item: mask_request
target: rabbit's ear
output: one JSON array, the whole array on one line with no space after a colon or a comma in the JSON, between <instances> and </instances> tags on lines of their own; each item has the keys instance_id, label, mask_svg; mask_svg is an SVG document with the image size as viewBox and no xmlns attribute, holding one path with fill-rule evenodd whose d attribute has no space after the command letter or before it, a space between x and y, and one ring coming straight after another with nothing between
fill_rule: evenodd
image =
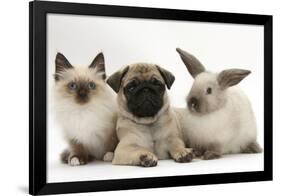
<instances>
[{"instance_id":1,"label":"rabbit's ear","mask_svg":"<svg viewBox=\"0 0 281 196\"><path fill-rule=\"evenodd\" d=\"M185 51L180 49L181 48L177 48L176 50L179 54L182 60L186 66L189 72L192 76L194 78L199 74L205 71L205 69L204 67L198 59L192 55Z\"/></svg>"},{"instance_id":2,"label":"rabbit's ear","mask_svg":"<svg viewBox=\"0 0 281 196\"><path fill-rule=\"evenodd\" d=\"M248 75L252 72L251 71L242 69L227 69L222 71L218 74L217 79L218 83L222 89L224 89L228 87L233 86L237 84L242 80Z\"/></svg>"},{"instance_id":3,"label":"rabbit's ear","mask_svg":"<svg viewBox=\"0 0 281 196\"><path fill-rule=\"evenodd\" d=\"M106 80L108 81L106 81L109 86L117 93L119 92L122 80L124 76L125 76L129 69L129 66L125 67L125 68L114 73Z\"/></svg>"}]
</instances>

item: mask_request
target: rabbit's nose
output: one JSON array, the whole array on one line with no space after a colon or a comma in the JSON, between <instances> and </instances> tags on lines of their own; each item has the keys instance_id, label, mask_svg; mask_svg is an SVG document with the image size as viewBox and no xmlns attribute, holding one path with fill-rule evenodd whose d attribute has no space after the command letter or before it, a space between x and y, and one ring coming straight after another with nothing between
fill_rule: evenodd
<instances>
[{"instance_id":1,"label":"rabbit's nose","mask_svg":"<svg viewBox=\"0 0 281 196\"><path fill-rule=\"evenodd\" d=\"M191 110L193 110L198 111L199 107L199 100L197 98L193 97L191 97L188 102L188 105Z\"/></svg>"}]
</instances>

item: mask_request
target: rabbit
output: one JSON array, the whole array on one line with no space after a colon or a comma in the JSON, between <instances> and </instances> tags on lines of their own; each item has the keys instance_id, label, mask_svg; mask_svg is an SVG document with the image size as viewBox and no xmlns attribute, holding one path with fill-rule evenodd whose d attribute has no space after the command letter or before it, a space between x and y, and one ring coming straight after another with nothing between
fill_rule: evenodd
<instances>
[{"instance_id":1,"label":"rabbit","mask_svg":"<svg viewBox=\"0 0 281 196\"><path fill-rule=\"evenodd\" d=\"M179 48L176 49L194 80L192 87L186 99L187 104L187 108L177 109L177 113L182 127L185 142L187 146L193 148L196 157L201 157L206 160L219 158L222 154L241 153L259 153L263 151L257 141L257 130L255 117L249 99L237 85L242 80L251 73L249 70L239 69L227 69L217 73L206 71L204 67L196 57Z\"/></svg>"}]
</instances>

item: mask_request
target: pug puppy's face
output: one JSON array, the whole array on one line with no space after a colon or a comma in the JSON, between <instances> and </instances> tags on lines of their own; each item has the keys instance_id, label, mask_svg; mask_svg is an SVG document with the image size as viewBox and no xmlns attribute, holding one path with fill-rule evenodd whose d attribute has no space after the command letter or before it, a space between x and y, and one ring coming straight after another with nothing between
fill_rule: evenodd
<instances>
[{"instance_id":1,"label":"pug puppy's face","mask_svg":"<svg viewBox=\"0 0 281 196\"><path fill-rule=\"evenodd\" d=\"M168 71L156 65L151 64L137 63L129 66L115 73L107 79L107 83L111 86L114 91L118 93L118 97L120 104L124 106L126 110L138 118L151 117L155 116L161 109L165 103L165 95L166 85L170 90L170 88L174 81L174 76Z\"/></svg>"},{"instance_id":2,"label":"pug puppy's face","mask_svg":"<svg viewBox=\"0 0 281 196\"><path fill-rule=\"evenodd\" d=\"M160 109L162 108L163 104L163 97L165 90L165 84L162 78L158 75L152 74L147 74L141 73L126 79L126 82L124 82L123 90L123 94L125 95L127 103L128 110L133 114L138 117L151 117L157 114ZM143 67L137 67L140 68L145 68Z\"/></svg>"}]
</instances>

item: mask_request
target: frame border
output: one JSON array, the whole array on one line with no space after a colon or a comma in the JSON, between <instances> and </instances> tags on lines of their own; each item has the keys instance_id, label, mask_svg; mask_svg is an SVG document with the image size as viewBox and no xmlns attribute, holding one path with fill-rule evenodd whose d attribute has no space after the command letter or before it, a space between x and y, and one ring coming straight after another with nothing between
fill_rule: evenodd
<instances>
[{"instance_id":1,"label":"frame border","mask_svg":"<svg viewBox=\"0 0 281 196\"><path fill-rule=\"evenodd\" d=\"M168 187L225 183L264 181L273 180L273 172L272 157L273 153L272 134L272 68L272 44L273 40L272 33L272 27L273 17L270 15L262 15L198 11L136 7L119 6L56 2L34 1L29 3L29 194L33 195L41 194L43 195L48 194L71 193L102 191ZM46 115L47 111L46 104L46 78L46 19L47 13L99 16L103 16L158 19L163 20L199 21L204 22L229 23L260 25L264 25L264 171L231 173L211 174L159 177L93 181L89 181L58 183L47 183L46 156Z\"/></svg>"}]
</instances>

